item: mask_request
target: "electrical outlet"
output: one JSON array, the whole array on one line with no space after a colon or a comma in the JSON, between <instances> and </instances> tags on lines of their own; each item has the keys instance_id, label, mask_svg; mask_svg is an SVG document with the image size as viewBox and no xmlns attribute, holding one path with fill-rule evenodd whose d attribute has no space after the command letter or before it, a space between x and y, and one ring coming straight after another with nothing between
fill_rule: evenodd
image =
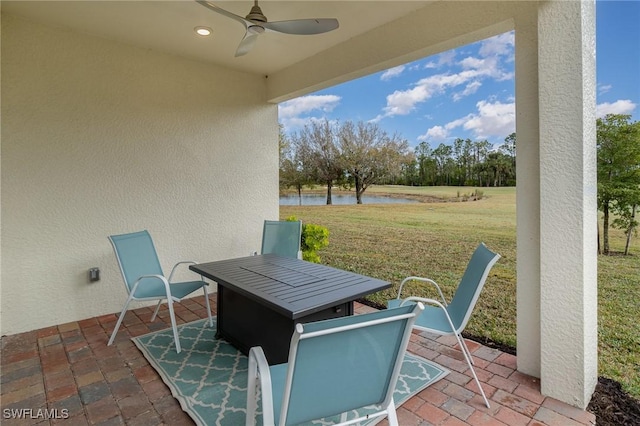
<instances>
[{"instance_id":1,"label":"electrical outlet","mask_svg":"<svg viewBox=\"0 0 640 426\"><path fill-rule=\"evenodd\" d=\"M91 282L95 282L100 280L100 272L99 268L95 267L89 269L89 281Z\"/></svg>"}]
</instances>

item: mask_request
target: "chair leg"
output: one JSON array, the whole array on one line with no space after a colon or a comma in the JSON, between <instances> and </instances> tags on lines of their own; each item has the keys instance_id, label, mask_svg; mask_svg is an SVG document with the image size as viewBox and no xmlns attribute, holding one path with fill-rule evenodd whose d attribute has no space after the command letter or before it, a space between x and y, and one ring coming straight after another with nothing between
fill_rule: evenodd
<instances>
[{"instance_id":1,"label":"chair leg","mask_svg":"<svg viewBox=\"0 0 640 426\"><path fill-rule=\"evenodd\" d=\"M255 424L255 416L257 408L257 397L256 393L257 379L257 363L255 357L249 355L248 364L248 375L247 398L246 419L245 426L251 426Z\"/></svg>"},{"instance_id":2,"label":"chair leg","mask_svg":"<svg viewBox=\"0 0 640 426\"><path fill-rule=\"evenodd\" d=\"M150 321L152 322L155 321L156 317L158 313L163 300L164 299L160 299L155 309Z\"/></svg>"},{"instance_id":3,"label":"chair leg","mask_svg":"<svg viewBox=\"0 0 640 426\"><path fill-rule=\"evenodd\" d=\"M107 345L108 346L112 345L113 342L126 313L128 307L132 299L132 298L131 294L128 298L118 319L114 329L110 338Z\"/></svg>"},{"instance_id":4,"label":"chair leg","mask_svg":"<svg viewBox=\"0 0 640 426\"><path fill-rule=\"evenodd\" d=\"M173 332L176 349L177 353L181 353L181 348L177 328L174 311L173 306L173 301L171 297L172 296L168 296L168 305Z\"/></svg>"},{"instance_id":5,"label":"chair leg","mask_svg":"<svg viewBox=\"0 0 640 426\"><path fill-rule=\"evenodd\" d=\"M211 314L210 302L208 296L207 286L205 284L203 287L206 304L207 311L208 315L209 323L209 327L213 327L212 315Z\"/></svg>"},{"instance_id":6,"label":"chair leg","mask_svg":"<svg viewBox=\"0 0 640 426\"><path fill-rule=\"evenodd\" d=\"M475 364L467 345L466 344L464 337L461 336L461 339L460 339L463 345L462 348L462 350L466 351L467 355L468 355L471 362L471 364L475 365Z\"/></svg>"},{"instance_id":7,"label":"chair leg","mask_svg":"<svg viewBox=\"0 0 640 426\"><path fill-rule=\"evenodd\" d=\"M457 339L460 346L461 346L461 350L470 369L477 385L484 400L486 406L490 409L490 405L479 380L473 367L473 364L471 360L471 354L467 354L468 349L466 349L462 340L462 336L456 333L454 333Z\"/></svg>"},{"instance_id":8,"label":"chair leg","mask_svg":"<svg viewBox=\"0 0 640 426\"><path fill-rule=\"evenodd\" d=\"M262 349L259 345L250 349L248 356L247 414L246 421L247 426L254 424L257 405L258 394L256 389L259 384L261 402L262 404L262 416L264 425L274 425L274 408L279 409L282 407L274 407L271 379L269 365Z\"/></svg>"},{"instance_id":9,"label":"chair leg","mask_svg":"<svg viewBox=\"0 0 640 426\"><path fill-rule=\"evenodd\" d=\"M397 415L393 398L392 398L390 403L386 409L388 422L390 426L397 426L399 425Z\"/></svg>"}]
</instances>

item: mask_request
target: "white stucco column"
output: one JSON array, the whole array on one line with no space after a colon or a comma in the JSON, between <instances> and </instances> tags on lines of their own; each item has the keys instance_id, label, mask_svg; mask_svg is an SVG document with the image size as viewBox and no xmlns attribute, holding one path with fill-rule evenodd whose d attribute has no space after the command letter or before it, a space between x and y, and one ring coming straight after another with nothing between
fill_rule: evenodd
<instances>
[{"instance_id":1,"label":"white stucco column","mask_svg":"<svg viewBox=\"0 0 640 426\"><path fill-rule=\"evenodd\" d=\"M515 22L515 34L516 110L517 188L516 192L517 214L517 367L520 372L540 378L540 270L540 210L541 206L540 193L539 107L538 74L538 43L537 38L538 26L537 8L533 13L520 15Z\"/></svg>"},{"instance_id":2,"label":"white stucco column","mask_svg":"<svg viewBox=\"0 0 640 426\"><path fill-rule=\"evenodd\" d=\"M539 149L540 161L540 374L542 393L581 408L587 407L597 381L597 244L595 98L595 1L551 1L540 3L538 22ZM519 257L518 262L527 261Z\"/></svg>"}]
</instances>

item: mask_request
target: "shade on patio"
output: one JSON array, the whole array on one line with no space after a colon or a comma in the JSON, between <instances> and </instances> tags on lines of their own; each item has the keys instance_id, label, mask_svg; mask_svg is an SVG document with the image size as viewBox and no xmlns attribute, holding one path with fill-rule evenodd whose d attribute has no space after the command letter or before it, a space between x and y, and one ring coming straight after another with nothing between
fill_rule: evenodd
<instances>
[{"instance_id":1,"label":"shade on patio","mask_svg":"<svg viewBox=\"0 0 640 426\"><path fill-rule=\"evenodd\" d=\"M237 60L232 57L243 29L192 2L2 2L2 333L10 335L116 312L121 304L119 276L105 236L148 228L158 239L174 242L158 254L168 262L184 258L207 261L247 254L259 245L263 219L278 219L278 136L277 103L364 75L515 29L518 156L518 259L518 371L541 378L542 393L585 408L596 382L597 366L594 3L573 1L399 2L267 2L269 8L288 17L334 15L342 27L324 38L298 41L274 37L259 39L259 49ZM214 38L200 39L192 31L198 24L214 27ZM86 270L100 266L103 279L89 284ZM251 2L227 2L228 8L241 15Z\"/></svg>"}]
</instances>

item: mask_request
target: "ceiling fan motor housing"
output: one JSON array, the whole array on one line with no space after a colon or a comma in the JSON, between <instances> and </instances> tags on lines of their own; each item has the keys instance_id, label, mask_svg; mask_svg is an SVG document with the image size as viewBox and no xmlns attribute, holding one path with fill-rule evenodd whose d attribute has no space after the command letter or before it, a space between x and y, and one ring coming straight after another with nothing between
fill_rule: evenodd
<instances>
[{"instance_id":1,"label":"ceiling fan motor housing","mask_svg":"<svg viewBox=\"0 0 640 426\"><path fill-rule=\"evenodd\" d=\"M265 28L259 25L252 25L247 28L247 32L251 34L261 34L265 32Z\"/></svg>"},{"instance_id":2,"label":"ceiling fan motor housing","mask_svg":"<svg viewBox=\"0 0 640 426\"><path fill-rule=\"evenodd\" d=\"M250 12L246 17L246 19L254 21L264 22L268 22L266 17L262 12L261 8L256 4L252 8Z\"/></svg>"}]
</instances>

